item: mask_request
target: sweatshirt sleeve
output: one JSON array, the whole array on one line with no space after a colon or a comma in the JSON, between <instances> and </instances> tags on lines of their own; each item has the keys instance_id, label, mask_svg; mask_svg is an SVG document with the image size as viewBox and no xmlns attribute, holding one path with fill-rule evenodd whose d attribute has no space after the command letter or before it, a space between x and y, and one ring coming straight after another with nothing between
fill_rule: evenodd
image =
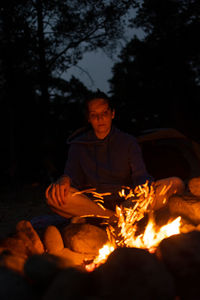
<instances>
[{"instance_id":1,"label":"sweatshirt sleeve","mask_svg":"<svg viewBox=\"0 0 200 300\"><path fill-rule=\"evenodd\" d=\"M130 145L129 152L129 158L130 162L131 170L132 181L134 186L140 185L145 183L148 179L149 183L151 183L154 181L153 177L147 172L145 164L143 158L141 149L136 139L136 138L133 137L133 138Z\"/></svg>"},{"instance_id":2,"label":"sweatshirt sleeve","mask_svg":"<svg viewBox=\"0 0 200 300\"><path fill-rule=\"evenodd\" d=\"M65 164L64 173L64 174L69 176L71 181L71 185L76 188L79 189L81 188L84 183L84 175L79 161L79 157L78 152L80 151L77 144L73 144L69 146L68 156Z\"/></svg>"}]
</instances>

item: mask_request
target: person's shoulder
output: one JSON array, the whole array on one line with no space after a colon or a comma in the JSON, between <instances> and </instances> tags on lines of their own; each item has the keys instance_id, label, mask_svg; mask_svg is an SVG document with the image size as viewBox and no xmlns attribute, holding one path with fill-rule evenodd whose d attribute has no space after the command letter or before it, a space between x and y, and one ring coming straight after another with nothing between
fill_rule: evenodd
<instances>
[{"instance_id":1,"label":"person's shoulder","mask_svg":"<svg viewBox=\"0 0 200 300\"><path fill-rule=\"evenodd\" d=\"M131 143L137 143L137 138L133 135L122 130L116 127L115 128L115 133L114 133L116 138L120 138L118 139Z\"/></svg>"},{"instance_id":2,"label":"person's shoulder","mask_svg":"<svg viewBox=\"0 0 200 300\"><path fill-rule=\"evenodd\" d=\"M72 145L83 144L87 143L86 144L91 141L92 137L91 138L92 134L92 130L87 128L81 128L77 130L74 133L69 136L67 140L67 144Z\"/></svg>"}]
</instances>

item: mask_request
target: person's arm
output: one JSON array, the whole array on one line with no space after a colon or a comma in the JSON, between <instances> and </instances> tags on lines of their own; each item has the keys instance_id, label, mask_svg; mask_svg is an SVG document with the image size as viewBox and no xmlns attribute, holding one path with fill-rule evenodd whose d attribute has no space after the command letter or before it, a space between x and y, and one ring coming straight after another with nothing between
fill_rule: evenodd
<instances>
[{"instance_id":1,"label":"person's arm","mask_svg":"<svg viewBox=\"0 0 200 300\"><path fill-rule=\"evenodd\" d=\"M77 162L78 160L76 156L76 151L77 153L76 147L73 146L75 145L71 145L68 152L68 155L66 163L65 162L64 174L54 182L51 184L49 186L46 190L45 196L46 196L47 203L51 205L61 206L61 205L65 204L65 200L69 191L71 184L71 178L76 175L74 174L79 172L77 170L78 168L78 164Z\"/></svg>"},{"instance_id":2,"label":"person's arm","mask_svg":"<svg viewBox=\"0 0 200 300\"><path fill-rule=\"evenodd\" d=\"M49 185L50 186L46 189L46 193L45 193L48 205L49 204L55 204L59 206L65 204L65 200L70 188L70 180L69 176L66 175L62 175L57 181Z\"/></svg>"},{"instance_id":3,"label":"person's arm","mask_svg":"<svg viewBox=\"0 0 200 300\"><path fill-rule=\"evenodd\" d=\"M64 175L62 176L69 176L71 185L72 186L78 189L83 186L84 186L85 175L83 172L80 161L80 154L82 151L82 149L80 145L78 144L72 144L69 149L68 153L68 157L65 164L64 171Z\"/></svg>"}]
</instances>

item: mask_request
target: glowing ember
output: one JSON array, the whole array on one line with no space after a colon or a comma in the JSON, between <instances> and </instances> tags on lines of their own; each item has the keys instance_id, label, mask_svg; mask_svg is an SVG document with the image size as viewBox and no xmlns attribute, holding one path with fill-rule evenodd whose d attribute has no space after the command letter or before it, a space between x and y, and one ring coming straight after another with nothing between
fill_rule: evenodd
<instances>
[{"instance_id":1,"label":"glowing ember","mask_svg":"<svg viewBox=\"0 0 200 300\"><path fill-rule=\"evenodd\" d=\"M109 243L106 243L100 250L99 248L99 253L98 255L92 262L85 265L85 269L89 272L91 272L100 265L106 262L106 261L108 257L115 249L115 247Z\"/></svg>"},{"instance_id":2,"label":"glowing ember","mask_svg":"<svg viewBox=\"0 0 200 300\"><path fill-rule=\"evenodd\" d=\"M154 187L147 182L143 185L139 186L138 185L134 191L128 187L123 188L119 193L120 196L124 198L124 199L129 201L129 207L121 206L116 206L116 226L108 224L107 228L107 232L110 242L106 244L99 250L99 254L90 265L88 265L86 269L91 272L94 268L105 262L110 254L117 247L133 247L147 249L152 253L163 239L168 237L172 235L180 233L181 217L179 217L174 220L169 222L165 225L161 227L158 227L155 222L153 212L151 209L151 205L154 199ZM145 215L148 215L148 222L145 229L143 233L137 234L138 227L138 223ZM163 193L170 188L166 185L163 189Z\"/></svg>"},{"instance_id":3,"label":"glowing ember","mask_svg":"<svg viewBox=\"0 0 200 300\"><path fill-rule=\"evenodd\" d=\"M155 251L155 250L158 245L163 239L175 234L177 234L181 231L179 231L181 217L178 217L173 221L163 226L157 230L156 231L156 226L153 220L149 220L149 221L143 234L141 234L137 237L133 236L131 238L127 239L125 237L125 243L127 247L134 247L139 248L148 249L151 253Z\"/></svg>"},{"instance_id":4,"label":"glowing ember","mask_svg":"<svg viewBox=\"0 0 200 300\"><path fill-rule=\"evenodd\" d=\"M97 265L101 264L99 263L104 263L107 259L108 256L114 251L115 247L109 243L105 244L99 251L99 255L94 259L94 263Z\"/></svg>"}]
</instances>

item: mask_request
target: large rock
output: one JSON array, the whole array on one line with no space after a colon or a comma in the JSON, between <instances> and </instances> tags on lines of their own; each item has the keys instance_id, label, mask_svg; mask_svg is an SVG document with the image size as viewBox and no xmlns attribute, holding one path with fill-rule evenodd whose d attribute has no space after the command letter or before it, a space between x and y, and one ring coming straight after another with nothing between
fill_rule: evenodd
<instances>
[{"instance_id":1,"label":"large rock","mask_svg":"<svg viewBox=\"0 0 200 300\"><path fill-rule=\"evenodd\" d=\"M69 268L60 272L52 283L49 287L43 298L43 300L64 300L68 299L72 300L81 299L100 299L98 298L94 298L94 294L98 291L95 291L95 286L93 281L93 277L91 273L87 273L79 271L78 270Z\"/></svg>"},{"instance_id":2,"label":"large rock","mask_svg":"<svg viewBox=\"0 0 200 300\"><path fill-rule=\"evenodd\" d=\"M23 220L19 222L18 222L16 226L16 237L24 241L24 245L25 244L27 249L27 253L30 255L36 254L40 254L44 253L44 247L42 242L38 234L29 221Z\"/></svg>"},{"instance_id":3,"label":"large rock","mask_svg":"<svg viewBox=\"0 0 200 300\"><path fill-rule=\"evenodd\" d=\"M74 251L73 251L68 248L64 248L63 250L58 253L55 254L58 258L59 256L60 264L62 267L63 268L68 268L73 267L77 269L81 270L85 269L85 262L93 260L96 257L92 254L79 253Z\"/></svg>"},{"instance_id":4,"label":"large rock","mask_svg":"<svg viewBox=\"0 0 200 300\"><path fill-rule=\"evenodd\" d=\"M98 227L90 224L72 224L70 225L65 227L62 232L62 235L65 247L70 249L73 251L80 253L97 255L99 250L107 241L108 240L106 231L101 228Z\"/></svg>"},{"instance_id":5,"label":"large rock","mask_svg":"<svg viewBox=\"0 0 200 300\"><path fill-rule=\"evenodd\" d=\"M137 300L141 299L146 300L175 299L175 291L173 283L173 279L162 263L157 260L156 257L145 250L133 248L120 248L112 252L108 258L107 262L94 271L94 275L96 279L97 289L99 292L102 299L132 299Z\"/></svg>"},{"instance_id":6,"label":"large rock","mask_svg":"<svg viewBox=\"0 0 200 300\"><path fill-rule=\"evenodd\" d=\"M45 253L41 255L33 255L28 258L25 263L24 268L24 273L26 277L30 279L32 283L38 287L44 290L48 286L61 270L69 268L74 268L78 270L85 270L84 265L84 260L90 260L94 259L94 256L78 253L74 252L67 248L63 248L59 253L57 250L55 254Z\"/></svg>"},{"instance_id":7,"label":"large rock","mask_svg":"<svg viewBox=\"0 0 200 300\"><path fill-rule=\"evenodd\" d=\"M44 253L44 247L42 242L39 236L32 226L30 222L25 220L21 220L23 221L18 222L16 226L16 231L13 235L3 239L0 243L0 266L6 267L15 271L19 273L23 274L23 269L25 261L29 256L36 254L40 254Z\"/></svg>"},{"instance_id":8,"label":"large rock","mask_svg":"<svg viewBox=\"0 0 200 300\"><path fill-rule=\"evenodd\" d=\"M28 258L25 263L24 268L24 273L27 278L31 281L33 285L38 287L41 289L45 289L51 282L57 274L62 268L59 257L46 253L42 254L44 255L33 255Z\"/></svg>"},{"instance_id":9,"label":"large rock","mask_svg":"<svg viewBox=\"0 0 200 300\"><path fill-rule=\"evenodd\" d=\"M0 267L0 299L3 300L25 300L29 299L30 300L34 300L39 299L35 292L25 279L24 277L6 268Z\"/></svg>"},{"instance_id":10,"label":"large rock","mask_svg":"<svg viewBox=\"0 0 200 300\"><path fill-rule=\"evenodd\" d=\"M200 199L194 196L189 196L191 195L185 196L187 195L183 196L174 195L172 196L171 196L168 203L168 207L171 214L175 216L182 216L186 218L196 225L200 224Z\"/></svg>"},{"instance_id":11,"label":"large rock","mask_svg":"<svg viewBox=\"0 0 200 300\"><path fill-rule=\"evenodd\" d=\"M25 245L24 240L20 239L19 238L15 236L16 237L8 237L2 240L0 244L0 253L2 254L6 252L7 253L9 253L13 255L16 255L23 258L27 258L28 256L26 244Z\"/></svg>"},{"instance_id":12,"label":"large rock","mask_svg":"<svg viewBox=\"0 0 200 300\"><path fill-rule=\"evenodd\" d=\"M193 300L200 299L199 284L200 257L200 231L192 231L192 232L175 235L163 240L160 244L158 248L156 253L159 258L164 262L166 266L173 276L175 281L178 293L177 294L181 299L186 300Z\"/></svg>"},{"instance_id":13,"label":"large rock","mask_svg":"<svg viewBox=\"0 0 200 300\"><path fill-rule=\"evenodd\" d=\"M12 270L22 275L24 274L24 265L26 261L26 258L18 255L14 255L10 253L5 251L0 256L0 267L4 267Z\"/></svg>"}]
</instances>

